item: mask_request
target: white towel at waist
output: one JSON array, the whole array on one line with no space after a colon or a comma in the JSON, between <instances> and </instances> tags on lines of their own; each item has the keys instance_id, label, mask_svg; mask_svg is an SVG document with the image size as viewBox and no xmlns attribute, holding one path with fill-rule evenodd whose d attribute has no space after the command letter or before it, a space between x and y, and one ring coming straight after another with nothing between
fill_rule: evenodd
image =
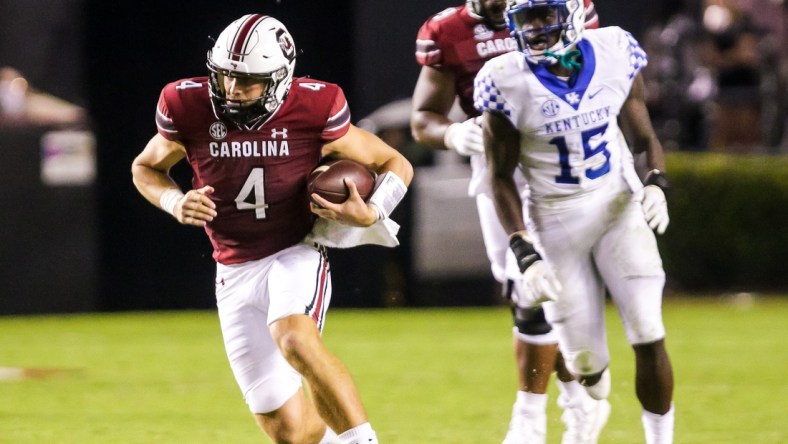
<instances>
[{"instance_id":1,"label":"white towel at waist","mask_svg":"<svg viewBox=\"0 0 788 444\"><path fill-rule=\"evenodd\" d=\"M387 247L395 247L400 244L396 236L400 227L397 223L388 218L380 220L368 227L358 227L342 224L336 221L323 218L318 218L309 234L305 237L304 241L317 243L327 247L344 249L369 244L379 245Z\"/></svg>"}]
</instances>

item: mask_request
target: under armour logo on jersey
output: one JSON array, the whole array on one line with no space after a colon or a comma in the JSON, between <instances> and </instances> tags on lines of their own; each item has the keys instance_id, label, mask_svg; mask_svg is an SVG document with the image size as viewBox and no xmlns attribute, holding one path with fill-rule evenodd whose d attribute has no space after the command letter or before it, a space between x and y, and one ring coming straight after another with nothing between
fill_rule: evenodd
<instances>
[{"instance_id":1,"label":"under armour logo on jersey","mask_svg":"<svg viewBox=\"0 0 788 444\"><path fill-rule=\"evenodd\" d=\"M277 130L276 128L272 128L271 131L271 137L275 139L279 136L281 135L283 139L287 139L287 133L288 129L286 128L280 129L282 130Z\"/></svg>"},{"instance_id":2,"label":"under armour logo on jersey","mask_svg":"<svg viewBox=\"0 0 788 444\"><path fill-rule=\"evenodd\" d=\"M565 95L565 99L569 104L574 105L580 102L580 97L578 93L576 92L571 92Z\"/></svg>"}]
</instances>

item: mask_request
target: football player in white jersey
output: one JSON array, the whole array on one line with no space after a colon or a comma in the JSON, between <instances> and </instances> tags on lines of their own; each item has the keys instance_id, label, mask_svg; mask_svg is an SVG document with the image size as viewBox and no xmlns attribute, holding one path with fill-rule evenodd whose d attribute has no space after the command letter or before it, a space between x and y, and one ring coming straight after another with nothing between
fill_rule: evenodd
<instances>
[{"instance_id":1,"label":"football player in white jersey","mask_svg":"<svg viewBox=\"0 0 788 444\"><path fill-rule=\"evenodd\" d=\"M414 91L411 127L415 140L434 149L450 149L464 156L469 156L472 169L469 193L476 201L485 250L490 261L493 277L501 284L507 299L514 300L519 297L512 283L520 274L508 244L508 237L497 217L488 183L479 117L481 113L473 108L473 80L486 61L500 54L518 49L506 24L504 14L507 0L468 0L463 5L447 8L429 18L419 30L416 43L416 58L422 69ZM502 444L542 444L546 443L548 386L551 374L555 370L560 393L558 404L564 410L561 419L566 426L561 444L587 444L595 442L609 415L610 406L607 400L598 401L590 398L576 380L566 369L558 352L557 340L540 307L513 307L513 344L518 382L509 428ZM597 27L599 20L592 0L585 0L587 27ZM455 123L448 119L455 100L466 116L466 120Z\"/></svg>"},{"instance_id":2,"label":"football player in white jersey","mask_svg":"<svg viewBox=\"0 0 788 444\"><path fill-rule=\"evenodd\" d=\"M661 306L665 278L654 232L663 234L669 221L665 196L664 153L652 127L644 99L644 81L639 71L648 63L646 55L631 34L616 26L584 31L584 9L580 0L507 0L507 21L520 49L489 60L475 78L474 106L483 113L484 146L488 157L494 201L500 220L510 235L510 243L522 273L519 304L542 304L547 318L558 335L560 349L570 371L576 375L592 397L603 400L610 393L609 359L604 318L606 288L616 306L636 356L636 394L643 408L642 417L647 444L672 443L674 410L672 369L665 346ZM513 174L519 166L530 188L528 228L523 221L522 202ZM643 183L638 179L627 139L636 153L645 152L650 170Z\"/></svg>"}]
</instances>

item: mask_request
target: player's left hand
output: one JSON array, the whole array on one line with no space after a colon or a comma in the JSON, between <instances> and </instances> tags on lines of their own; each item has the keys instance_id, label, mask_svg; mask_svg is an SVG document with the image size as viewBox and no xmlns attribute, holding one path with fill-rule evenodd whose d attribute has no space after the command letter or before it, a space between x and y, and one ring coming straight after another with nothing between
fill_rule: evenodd
<instances>
[{"instance_id":1,"label":"player's left hand","mask_svg":"<svg viewBox=\"0 0 788 444\"><path fill-rule=\"evenodd\" d=\"M454 150L460 155L467 156L484 153L483 134L479 118L471 118L464 121L451 124L447 129L444 136L444 143L447 148Z\"/></svg>"},{"instance_id":2,"label":"player's left hand","mask_svg":"<svg viewBox=\"0 0 788 444\"><path fill-rule=\"evenodd\" d=\"M647 185L637 192L634 196L635 201L641 202L645 218L651 229L655 231L660 235L664 233L669 223L669 217L665 195L662 189L656 185Z\"/></svg>"},{"instance_id":3,"label":"player's left hand","mask_svg":"<svg viewBox=\"0 0 788 444\"><path fill-rule=\"evenodd\" d=\"M339 222L347 225L364 227L373 225L377 220L377 212L364 201L361 197L354 182L350 179L344 179L349 191L349 197L345 202L338 204L332 203L324 199L315 193L311 194L310 208L312 212L320 217Z\"/></svg>"}]
</instances>

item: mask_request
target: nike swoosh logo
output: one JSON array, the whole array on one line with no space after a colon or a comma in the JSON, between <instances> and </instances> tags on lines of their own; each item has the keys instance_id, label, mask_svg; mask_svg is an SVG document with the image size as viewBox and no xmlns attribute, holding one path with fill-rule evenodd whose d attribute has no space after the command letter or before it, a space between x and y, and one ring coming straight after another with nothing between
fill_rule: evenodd
<instances>
[{"instance_id":1,"label":"nike swoosh logo","mask_svg":"<svg viewBox=\"0 0 788 444\"><path fill-rule=\"evenodd\" d=\"M589 99L593 99L597 94L601 92L604 88L601 88L599 89L593 93L589 93L588 97Z\"/></svg>"}]
</instances>

